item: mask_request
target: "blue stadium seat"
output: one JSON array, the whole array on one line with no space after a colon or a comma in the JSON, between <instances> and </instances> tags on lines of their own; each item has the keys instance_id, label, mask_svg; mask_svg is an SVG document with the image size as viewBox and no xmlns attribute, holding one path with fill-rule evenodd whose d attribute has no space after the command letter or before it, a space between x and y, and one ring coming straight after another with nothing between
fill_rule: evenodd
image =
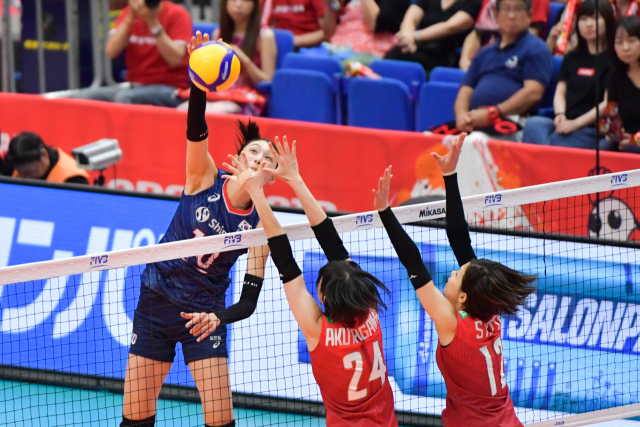
<instances>
[{"instance_id":1,"label":"blue stadium seat","mask_svg":"<svg viewBox=\"0 0 640 427\"><path fill-rule=\"evenodd\" d=\"M542 100L540 102L539 107L540 109L553 108L553 99L555 94L555 90L557 85L559 71L562 63L562 57L557 57L553 57L554 64L554 68L552 78L550 83L545 90Z\"/></svg>"},{"instance_id":2,"label":"blue stadium seat","mask_svg":"<svg viewBox=\"0 0 640 427\"><path fill-rule=\"evenodd\" d=\"M375 72L385 78L389 78L402 81L410 90L414 99L417 99L420 87L426 80L426 74L424 69L420 64L413 62L394 60L383 59L374 61L370 64L370 68Z\"/></svg>"},{"instance_id":3,"label":"blue stadium seat","mask_svg":"<svg viewBox=\"0 0 640 427\"><path fill-rule=\"evenodd\" d=\"M414 114L409 90L406 84L396 80L385 78L378 80L363 78L353 78L349 86L348 101L348 125L353 126L366 127L379 129L402 130L408 131L413 130Z\"/></svg>"},{"instance_id":4,"label":"blue stadium seat","mask_svg":"<svg viewBox=\"0 0 640 427\"><path fill-rule=\"evenodd\" d=\"M550 6L548 20L548 24L547 26L549 30L554 24L557 18L557 15L562 11L565 6L565 3L552 1L551 3L550 1Z\"/></svg>"},{"instance_id":5,"label":"blue stadium seat","mask_svg":"<svg viewBox=\"0 0 640 427\"><path fill-rule=\"evenodd\" d=\"M209 23L204 22L200 22L198 23L194 23L193 26L193 35L195 35L197 31L200 31L203 36L205 35L203 34L209 34L211 38L212 36L213 38L213 32L219 28L219 24Z\"/></svg>"},{"instance_id":6,"label":"blue stadium seat","mask_svg":"<svg viewBox=\"0 0 640 427\"><path fill-rule=\"evenodd\" d=\"M283 60L282 68L312 70L321 72L332 78L336 74L342 74L342 66L338 60L332 57L311 56L294 53L288 53Z\"/></svg>"},{"instance_id":7,"label":"blue stadium seat","mask_svg":"<svg viewBox=\"0 0 640 427\"><path fill-rule=\"evenodd\" d=\"M455 100L460 87L458 83L444 82L435 82L429 81L422 85L419 98L418 116L416 130L420 132L427 130L433 126L439 125L451 120L455 120L454 107Z\"/></svg>"},{"instance_id":8,"label":"blue stadium seat","mask_svg":"<svg viewBox=\"0 0 640 427\"><path fill-rule=\"evenodd\" d=\"M429 81L445 82L456 83L460 84L467 72L457 68L441 67L437 67L432 70L430 74Z\"/></svg>"},{"instance_id":9,"label":"blue stadium seat","mask_svg":"<svg viewBox=\"0 0 640 427\"><path fill-rule=\"evenodd\" d=\"M288 69L284 68L276 71L272 84L271 107L270 117L319 123L336 123L336 104L332 80L324 73L318 71L297 69Z\"/></svg>"},{"instance_id":10,"label":"blue stadium seat","mask_svg":"<svg viewBox=\"0 0 640 427\"><path fill-rule=\"evenodd\" d=\"M277 69L281 67L287 54L291 53L294 49L294 36L292 32L287 30L277 29L273 29L277 46L277 58L276 67Z\"/></svg>"}]
</instances>

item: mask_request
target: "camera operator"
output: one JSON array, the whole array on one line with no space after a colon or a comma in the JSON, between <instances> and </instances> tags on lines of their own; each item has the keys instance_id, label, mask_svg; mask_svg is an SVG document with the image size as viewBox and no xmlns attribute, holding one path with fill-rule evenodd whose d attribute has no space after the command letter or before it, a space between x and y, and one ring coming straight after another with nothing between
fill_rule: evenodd
<instances>
[{"instance_id":1,"label":"camera operator","mask_svg":"<svg viewBox=\"0 0 640 427\"><path fill-rule=\"evenodd\" d=\"M74 158L59 148L47 146L37 134L29 132L22 132L11 139L2 167L2 174L19 178L25 178L45 180L50 182L59 183L89 184L89 175L85 170L78 168Z\"/></svg>"}]
</instances>

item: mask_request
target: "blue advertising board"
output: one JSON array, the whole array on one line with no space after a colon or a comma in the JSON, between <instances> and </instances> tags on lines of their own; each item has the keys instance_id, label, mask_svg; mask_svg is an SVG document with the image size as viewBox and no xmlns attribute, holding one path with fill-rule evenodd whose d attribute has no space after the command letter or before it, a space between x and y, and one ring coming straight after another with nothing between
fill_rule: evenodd
<instances>
[{"instance_id":1,"label":"blue advertising board","mask_svg":"<svg viewBox=\"0 0 640 427\"><path fill-rule=\"evenodd\" d=\"M478 257L485 257L526 272L538 274L537 291L517 314L503 318L503 332L505 375L520 419L538 420L552 418L551 412L578 413L639 402L638 365L640 354L640 291L640 250L476 233L472 237ZM139 276L143 265L67 277L2 286L0 304L1 364L123 378L131 336L131 324L139 290ZM143 246L157 243L167 227L178 204L174 201L0 183L0 267ZM385 299L388 309L380 316L385 357L398 410L440 414L443 407L446 388L435 361L437 337L433 323L420 305L405 272L380 230L360 230L343 237L353 259L388 285L390 293ZM322 400L310 368L307 347L291 314L275 268L269 263L263 292L255 315L230 327L230 363L234 391L297 399ZM422 246L423 258L438 286L443 286L452 270L458 269L443 230L421 227L407 227L414 240ZM317 272L325 260L315 240L294 241L294 251L310 291L314 294ZM194 385L180 351L167 381L183 385ZM238 298L245 261L241 257L234 271L226 302L230 304ZM303 215L277 213L282 223L303 222Z\"/></svg>"}]
</instances>

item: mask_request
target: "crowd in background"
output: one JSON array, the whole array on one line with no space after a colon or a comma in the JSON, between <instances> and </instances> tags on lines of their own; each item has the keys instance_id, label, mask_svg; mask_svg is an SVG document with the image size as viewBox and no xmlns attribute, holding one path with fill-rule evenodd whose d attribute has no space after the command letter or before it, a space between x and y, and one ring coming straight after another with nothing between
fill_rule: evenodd
<instances>
[{"instance_id":1,"label":"crowd in background","mask_svg":"<svg viewBox=\"0 0 640 427\"><path fill-rule=\"evenodd\" d=\"M207 105L208 112L261 115L266 101L256 89L256 83L272 80L276 69L277 47L273 27L293 32L295 49L321 49L330 53L348 53L364 64L383 58L421 63L427 74L436 67L458 67L466 72L455 103L455 132L484 131L500 118L514 124L514 132L503 135L504 139L547 145L594 148L598 136L601 149L639 152L635 143L640 137L640 14L637 0L599 0L597 11L595 0L571 3L549 23L550 0L221 0L220 28L211 36L231 44L241 63L241 76L231 90L216 94ZM125 54L128 85L83 89L74 97L113 102L185 108L189 91L187 46L193 34L192 18L184 7L167 0L128 0L116 20L106 44L106 52L111 59ZM547 116L537 116L540 101L556 74L558 81L553 99L553 112ZM563 57L559 72L554 69L554 57ZM48 151L42 155L56 159L56 153ZM599 129L596 112L601 117Z\"/></svg>"}]
</instances>

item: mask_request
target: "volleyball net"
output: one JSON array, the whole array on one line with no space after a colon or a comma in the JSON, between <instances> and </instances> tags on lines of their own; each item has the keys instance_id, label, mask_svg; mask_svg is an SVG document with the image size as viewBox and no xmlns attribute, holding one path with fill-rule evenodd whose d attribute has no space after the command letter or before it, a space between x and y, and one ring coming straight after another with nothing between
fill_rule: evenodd
<instances>
[{"instance_id":1,"label":"volleyball net","mask_svg":"<svg viewBox=\"0 0 640 427\"><path fill-rule=\"evenodd\" d=\"M540 426L585 424L640 415L638 364L640 357L640 245L636 241L640 226L633 213L640 208L640 171L628 171L463 198L476 255L537 276L537 291L516 315L502 318L504 375L521 422ZM266 237L260 229L156 245L154 233L91 228L86 256L70 257L71 252L54 251L54 260L0 268L0 348L0 417L5 425L117 425L122 418L122 389L132 337L133 315L140 293L141 276L147 263L200 256L266 244ZM228 326L229 376L237 425L323 425L322 399L311 370L310 358L305 341L291 313L276 268L269 259L258 307L250 318ZM353 260L384 282L391 292L383 297L388 309L380 313L385 361L401 425L434 425L445 406L446 387L435 361L437 337L433 323L420 304L375 211L332 218ZM458 268L444 231L445 200L393 209L419 248L437 286L442 290L451 271ZM196 384L178 343L176 358L160 395L156 425L203 425ZM304 216L279 213L310 292L317 298L315 279L326 260ZM0 221L6 241L35 239L45 231L35 226ZM239 300L247 258L245 254L234 266L226 299L227 306ZM208 340L216 346L215 332ZM68 390L74 387L85 391L74 393Z\"/></svg>"}]
</instances>

